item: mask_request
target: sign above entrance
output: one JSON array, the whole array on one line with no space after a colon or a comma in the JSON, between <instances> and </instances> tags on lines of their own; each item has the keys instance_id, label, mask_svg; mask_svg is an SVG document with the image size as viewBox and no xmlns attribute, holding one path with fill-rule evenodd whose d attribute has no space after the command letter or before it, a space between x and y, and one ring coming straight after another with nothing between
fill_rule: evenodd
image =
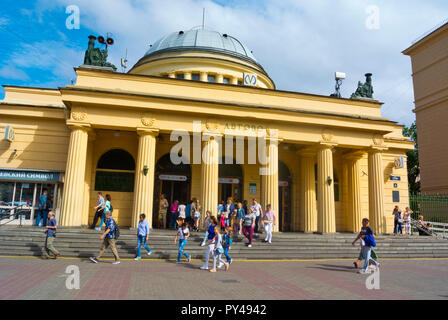
<instances>
[{"instance_id":1,"label":"sign above entrance","mask_svg":"<svg viewBox=\"0 0 448 320\"><path fill-rule=\"evenodd\" d=\"M219 183L226 184L239 184L239 179L235 178L219 178L218 181Z\"/></svg>"},{"instance_id":2,"label":"sign above entrance","mask_svg":"<svg viewBox=\"0 0 448 320\"><path fill-rule=\"evenodd\" d=\"M289 185L288 181L279 181L279 186L282 187L287 187Z\"/></svg>"},{"instance_id":3,"label":"sign above entrance","mask_svg":"<svg viewBox=\"0 0 448 320\"><path fill-rule=\"evenodd\" d=\"M159 179L161 180L170 181L187 181L187 177L186 176L178 175L159 175Z\"/></svg>"},{"instance_id":4,"label":"sign above entrance","mask_svg":"<svg viewBox=\"0 0 448 320\"><path fill-rule=\"evenodd\" d=\"M0 180L24 181L28 181L51 182L56 182L60 181L60 173L58 172L27 170L18 170L0 169Z\"/></svg>"}]
</instances>

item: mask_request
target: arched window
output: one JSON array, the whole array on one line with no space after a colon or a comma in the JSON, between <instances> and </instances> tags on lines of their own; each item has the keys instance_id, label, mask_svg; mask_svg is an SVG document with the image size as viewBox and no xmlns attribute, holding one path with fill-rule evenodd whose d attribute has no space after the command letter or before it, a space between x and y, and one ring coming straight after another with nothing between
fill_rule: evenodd
<instances>
[{"instance_id":1,"label":"arched window","mask_svg":"<svg viewBox=\"0 0 448 320\"><path fill-rule=\"evenodd\" d=\"M135 162L132 156L127 151L120 149L112 149L103 154L100 158L97 164L95 180L95 190L100 191L130 192L133 192L134 186Z\"/></svg>"}]
</instances>

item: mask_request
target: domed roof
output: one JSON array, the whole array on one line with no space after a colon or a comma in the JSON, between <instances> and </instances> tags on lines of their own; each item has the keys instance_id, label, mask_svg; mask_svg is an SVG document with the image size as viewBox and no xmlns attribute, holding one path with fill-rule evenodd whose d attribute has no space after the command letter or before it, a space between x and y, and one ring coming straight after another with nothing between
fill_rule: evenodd
<instances>
[{"instance_id":1,"label":"domed roof","mask_svg":"<svg viewBox=\"0 0 448 320\"><path fill-rule=\"evenodd\" d=\"M201 28L196 28L186 31L181 31L172 33L156 41L146 53L145 57L159 53L168 51L185 50L196 50L218 52L238 57L252 62L258 64L256 59L248 48L237 39L229 35Z\"/></svg>"}]
</instances>

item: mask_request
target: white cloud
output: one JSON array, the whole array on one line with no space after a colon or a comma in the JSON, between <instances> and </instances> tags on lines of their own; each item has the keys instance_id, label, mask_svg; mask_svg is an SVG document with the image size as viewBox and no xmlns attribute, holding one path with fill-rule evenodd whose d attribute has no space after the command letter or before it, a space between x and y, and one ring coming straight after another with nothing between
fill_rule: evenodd
<instances>
[{"instance_id":1,"label":"white cloud","mask_svg":"<svg viewBox=\"0 0 448 320\"><path fill-rule=\"evenodd\" d=\"M117 44L109 51L109 58L117 66L127 47L129 65L133 65L156 40L168 33L193 27L202 23L202 8L206 7L206 27L233 35L248 46L276 83L278 89L328 95L334 90L333 71L344 71L349 75L342 88L343 96L348 97L355 91L358 80L364 81L364 73L373 72L374 97L386 103L383 108L383 115L398 122L409 124L413 121L413 100L410 59L400 53L418 36L446 17L448 10L447 4L443 1L398 0L394 1L381 0L337 1L320 0L306 1L291 0L237 1L181 0L160 1L156 0L61 0L55 1L39 0L39 10L54 9L56 5L78 5L81 13L81 28L87 28L101 34L112 31ZM367 5L378 5L380 16L380 30L370 30L365 27ZM66 50L59 46L51 50Z\"/></svg>"},{"instance_id":2,"label":"white cloud","mask_svg":"<svg viewBox=\"0 0 448 320\"><path fill-rule=\"evenodd\" d=\"M73 67L81 65L83 61L83 52L80 48L70 47L59 41L41 41L43 42L29 43L22 43L20 46L21 48L12 53L10 58L11 63L22 68L34 68L47 69L55 76L65 79L69 79L74 76Z\"/></svg>"},{"instance_id":3,"label":"white cloud","mask_svg":"<svg viewBox=\"0 0 448 320\"><path fill-rule=\"evenodd\" d=\"M29 75L28 77L27 73L20 69L19 69L12 65L7 65L0 68L0 77L6 78L12 80L21 80L25 81L29 80Z\"/></svg>"}]
</instances>

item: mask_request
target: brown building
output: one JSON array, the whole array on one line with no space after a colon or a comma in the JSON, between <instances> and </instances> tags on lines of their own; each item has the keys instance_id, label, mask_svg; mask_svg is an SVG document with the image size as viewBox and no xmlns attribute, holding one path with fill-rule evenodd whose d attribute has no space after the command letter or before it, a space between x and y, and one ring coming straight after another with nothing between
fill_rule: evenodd
<instances>
[{"instance_id":1,"label":"brown building","mask_svg":"<svg viewBox=\"0 0 448 320\"><path fill-rule=\"evenodd\" d=\"M425 36L416 42L402 53L411 57L412 65L414 89L416 122L418 134L419 157L421 182L421 191L428 193L448 193L448 22Z\"/></svg>"}]
</instances>

